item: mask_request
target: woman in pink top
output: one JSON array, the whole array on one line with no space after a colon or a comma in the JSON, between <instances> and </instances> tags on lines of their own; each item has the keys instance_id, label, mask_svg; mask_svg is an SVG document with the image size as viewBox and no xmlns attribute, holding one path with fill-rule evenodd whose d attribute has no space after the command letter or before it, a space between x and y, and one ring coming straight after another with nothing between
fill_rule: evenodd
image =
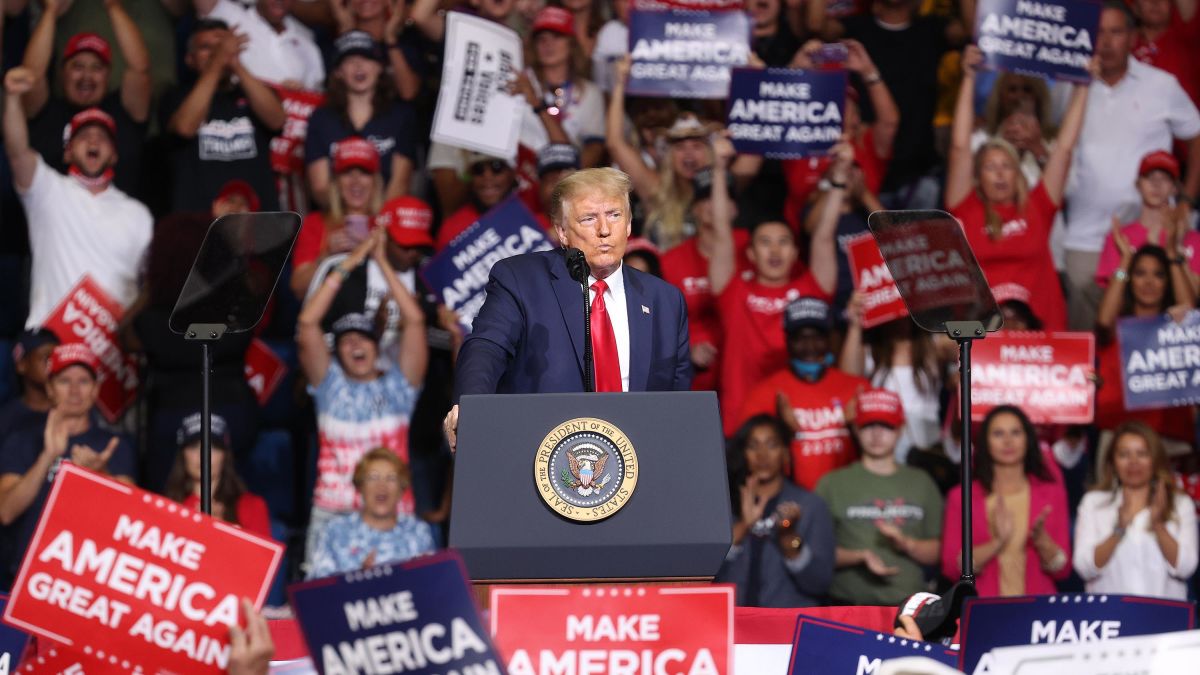
<instances>
[{"instance_id":1,"label":"woman in pink top","mask_svg":"<svg viewBox=\"0 0 1200 675\"><path fill-rule=\"evenodd\" d=\"M1055 582L1066 578L1071 570L1067 499L1060 475L1040 450L1033 425L1019 407L999 405L989 413L983 422L974 454L976 478L972 485L973 560L979 593L982 597L1056 593ZM961 486L955 486L947 496L941 553L943 574L950 578L958 578L961 572L962 531Z\"/></svg>"},{"instance_id":2,"label":"woman in pink top","mask_svg":"<svg viewBox=\"0 0 1200 675\"><path fill-rule=\"evenodd\" d=\"M1114 215L1114 223L1134 251L1148 243L1163 246L1172 262L1186 263L1193 279L1200 274L1200 234L1190 228L1190 211L1185 203L1175 204L1179 192L1180 166L1176 158L1167 151L1160 150L1149 153L1141 159L1136 186L1143 202L1137 220L1122 227ZM1104 289L1121 264L1121 252L1110 232L1106 238L1096 271L1095 282Z\"/></svg>"}]
</instances>

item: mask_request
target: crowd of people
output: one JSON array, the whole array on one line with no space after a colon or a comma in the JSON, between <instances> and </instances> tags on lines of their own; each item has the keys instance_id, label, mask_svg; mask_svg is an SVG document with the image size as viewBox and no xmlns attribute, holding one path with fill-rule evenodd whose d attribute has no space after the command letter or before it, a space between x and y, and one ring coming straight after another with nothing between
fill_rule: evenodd
<instances>
[{"instance_id":1,"label":"crowd of people","mask_svg":"<svg viewBox=\"0 0 1200 675\"><path fill-rule=\"evenodd\" d=\"M255 334L229 336L214 347L214 514L263 536L287 536L296 578L321 576L418 556L445 544L452 457L441 433L464 329L418 272L496 204L518 198L557 243L551 194L558 181L580 169L612 165L630 177L634 233L624 263L667 280L687 302L693 389L717 391L728 452L734 542L717 579L736 583L744 605L891 604L961 575L961 490L972 495L974 569L982 595L1042 594L1071 588L1187 599L1197 564L1195 405L1133 411L1124 404L1115 327L1119 317L1169 315L1180 321L1197 304L1200 246L1192 205L1200 190L1200 19L1196 0L1107 0L1101 9L1090 83L1070 84L986 69L970 38L975 2L747 0L754 67L826 68L824 44L841 43L848 80L842 139L826 155L780 161L737 153L723 129L724 102L629 96L628 0L102 0L0 0L3 29L3 156L0 160L0 331L12 341L15 387L0 414L0 575L10 584L60 461L71 461L190 504L199 499L196 353L166 323L211 219L228 214L285 209L303 213L302 230L267 317ZM997 406L978 427L973 485L956 485L961 442L948 421L958 383L954 343L918 330L907 316L866 329L846 250L875 209L943 208L957 218L1004 312L1006 330L1093 331L1097 341L1095 423L1036 427L1019 407ZM525 40L526 66L508 87L524 106L518 156L490 156L429 140L448 10L466 12L516 29ZM116 420L98 413L100 355L44 327L84 274L124 309L114 339L140 364L140 402ZM245 378L246 352L255 336L291 354L296 386L282 391L287 419L267 420ZM285 510L252 492L277 477L255 474L254 448L279 426L309 479Z\"/></svg>"}]
</instances>

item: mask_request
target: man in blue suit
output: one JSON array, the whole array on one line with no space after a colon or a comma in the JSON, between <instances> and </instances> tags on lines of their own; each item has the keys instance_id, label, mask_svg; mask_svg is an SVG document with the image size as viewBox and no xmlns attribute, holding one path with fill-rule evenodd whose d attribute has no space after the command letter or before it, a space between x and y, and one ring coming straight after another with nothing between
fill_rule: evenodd
<instances>
[{"instance_id":1,"label":"man in blue suit","mask_svg":"<svg viewBox=\"0 0 1200 675\"><path fill-rule=\"evenodd\" d=\"M552 195L549 215L564 246L581 249L588 265L596 391L648 391L689 390L692 376L689 353L687 314L682 294L669 283L621 264L631 229L630 178L616 169L600 168L577 172L559 182ZM465 394L579 392L585 391L583 302L581 285L570 276L563 250L522 254L496 263L492 268L485 301L459 353L453 401ZM452 449L455 445L459 409L457 403L446 417L445 430Z\"/></svg>"}]
</instances>

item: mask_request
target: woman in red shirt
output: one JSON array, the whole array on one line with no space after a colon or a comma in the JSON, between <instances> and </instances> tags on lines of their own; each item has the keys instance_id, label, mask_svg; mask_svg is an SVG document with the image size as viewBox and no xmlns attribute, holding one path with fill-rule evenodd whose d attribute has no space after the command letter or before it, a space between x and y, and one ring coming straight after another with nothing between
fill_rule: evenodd
<instances>
[{"instance_id":1,"label":"woman in red shirt","mask_svg":"<svg viewBox=\"0 0 1200 675\"><path fill-rule=\"evenodd\" d=\"M380 173L380 158L373 144L364 138L353 136L337 142L332 152L332 170L335 177L329 183L329 208L324 211L312 211L306 215L292 254L291 290L300 300L306 296L309 285L322 259L330 254L350 252L368 236L374 217L381 209L385 188Z\"/></svg>"},{"instance_id":2,"label":"woman in red shirt","mask_svg":"<svg viewBox=\"0 0 1200 675\"><path fill-rule=\"evenodd\" d=\"M1056 142L1043 170L1041 180L1036 186L1028 186L1021 170L1019 155L1012 145L999 138L990 139L972 155L970 141L974 119L973 102L976 70L983 56L976 46L967 46L963 56L964 74L955 111L945 193L946 207L962 224L966 237L990 284L1019 282L1039 290L1031 308L1048 330L1064 330L1066 322L1065 302L1048 243L1053 219L1061 204L1073 148L1081 131L1087 95L1087 85L1076 84Z\"/></svg>"},{"instance_id":3,"label":"woman in red shirt","mask_svg":"<svg viewBox=\"0 0 1200 675\"><path fill-rule=\"evenodd\" d=\"M269 514L265 500L251 493L237 474L227 449L229 444L226 422L222 417L214 414L211 418L212 478L212 516L238 526L247 531L268 539L272 538ZM198 511L200 507L201 416L197 412L184 419L177 433L179 452L167 481L165 496L189 509Z\"/></svg>"}]
</instances>

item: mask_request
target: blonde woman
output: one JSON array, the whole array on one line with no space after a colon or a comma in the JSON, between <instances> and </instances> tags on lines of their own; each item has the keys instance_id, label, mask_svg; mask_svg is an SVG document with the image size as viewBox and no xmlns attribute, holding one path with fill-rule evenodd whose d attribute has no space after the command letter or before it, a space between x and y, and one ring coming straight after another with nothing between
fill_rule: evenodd
<instances>
[{"instance_id":1,"label":"blonde woman","mask_svg":"<svg viewBox=\"0 0 1200 675\"><path fill-rule=\"evenodd\" d=\"M331 164L333 178L328 184L328 211L311 211L306 216L292 256L293 274L290 282L293 293L299 298L304 299L314 274L323 258L331 254L348 252L367 238L374 217L380 210L383 202L384 186L380 171L380 158L373 144L362 137L349 137L335 144Z\"/></svg>"},{"instance_id":2,"label":"blonde woman","mask_svg":"<svg viewBox=\"0 0 1200 675\"><path fill-rule=\"evenodd\" d=\"M1075 538L1074 567L1084 580L1088 593L1116 593L1187 600L1187 581L1197 567L1197 524L1194 506L1190 498L1175 488L1164 447L1159 435L1145 423L1133 421L1124 423L1116 429L1111 450L1101 459L1096 487L1084 496L1078 508Z\"/></svg>"},{"instance_id":3,"label":"blonde woman","mask_svg":"<svg viewBox=\"0 0 1200 675\"><path fill-rule=\"evenodd\" d=\"M625 87L631 64L630 57L618 62L607 117L607 146L611 157L630 178L637 196L647 210L642 233L665 252L696 232L688 210L693 198L691 182L697 171L711 166L713 157L708 138L712 130L691 113L681 113L663 136L666 146L656 169L652 167L644 155L627 140L625 132Z\"/></svg>"},{"instance_id":4,"label":"blonde woman","mask_svg":"<svg viewBox=\"0 0 1200 675\"><path fill-rule=\"evenodd\" d=\"M1066 325L1066 306L1052 258L1049 239L1054 216L1061 205L1073 148L1081 131L1087 96L1087 85L1076 85L1057 140L1036 186L1029 186L1022 172L1020 154L1010 143L1000 138L991 139L972 154L971 133L974 119L972 100L977 69L983 56L977 47L968 45L963 55L964 75L956 105L945 192L945 206L962 224L964 232L990 284L1021 283L1040 290L1031 308L1048 330L1064 330Z\"/></svg>"}]
</instances>

